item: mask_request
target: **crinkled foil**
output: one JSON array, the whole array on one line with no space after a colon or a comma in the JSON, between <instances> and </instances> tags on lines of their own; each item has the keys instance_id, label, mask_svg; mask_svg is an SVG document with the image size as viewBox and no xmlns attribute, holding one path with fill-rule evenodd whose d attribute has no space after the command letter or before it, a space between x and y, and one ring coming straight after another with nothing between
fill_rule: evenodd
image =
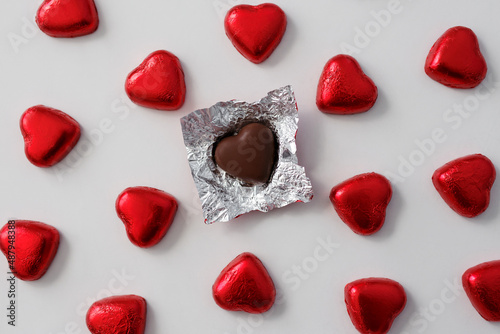
<instances>
[{"instance_id":1,"label":"crinkled foil","mask_svg":"<svg viewBox=\"0 0 500 334\"><path fill-rule=\"evenodd\" d=\"M287 86L270 92L267 96L257 102L251 103L236 101L220 102L209 108L197 110L182 118L181 123L189 163L194 181L199 194L206 223L221 222L227 221L254 210L265 212L296 202L308 202L314 197L311 183L305 172L304 168L297 164L295 137L297 131L298 113L296 101L291 86ZM229 133L234 133L250 122L260 122L267 125L274 133L278 144L275 168L270 180L267 184L252 186L245 185L239 180L229 175L215 164L213 156L214 146L220 138Z\"/></svg>"}]
</instances>

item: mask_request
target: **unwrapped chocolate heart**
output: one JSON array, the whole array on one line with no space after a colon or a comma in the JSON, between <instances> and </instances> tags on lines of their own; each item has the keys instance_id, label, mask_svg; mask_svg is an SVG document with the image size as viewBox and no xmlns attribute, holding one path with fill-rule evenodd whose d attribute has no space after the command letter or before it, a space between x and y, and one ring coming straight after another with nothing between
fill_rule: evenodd
<instances>
[{"instance_id":1,"label":"unwrapped chocolate heart","mask_svg":"<svg viewBox=\"0 0 500 334\"><path fill-rule=\"evenodd\" d=\"M215 146L214 157L218 166L229 174L251 185L266 183L270 178L275 160L276 153L275 144L275 139L272 131L265 125L258 123L251 123L241 128L237 135L225 137Z\"/></svg>"},{"instance_id":2,"label":"unwrapped chocolate heart","mask_svg":"<svg viewBox=\"0 0 500 334\"><path fill-rule=\"evenodd\" d=\"M260 101L250 103L234 100L217 103L209 108L197 110L182 118L181 124L188 160L201 203L206 223L227 221L254 210L265 212L294 203L301 202L308 203L313 197L311 181L306 176L304 168L299 165L296 153L297 148L295 140L298 127L298 107L291 87L287 86L270 92ZM243 142L243 146L233 145L228 158L219 164L227 164L225 173L214 157L216 148L225 138L229 141ZM262 127L262 132L250 130L250 136L244 134L242 127L254 123L259 123L250 127ZM240 173L257 161L263 162L255 171L247 171L247 175ZM234 151L235 146L238 159L244 163L240 167L230 156ZM251 186L240 178L250 176L249 182L260 182ZM275 142L273 150L271 139L274 135ZM251 141L240 141L243 136ZM235 168L238 173L228 174ZM274 164L271 163L274 150ZM246 159L255 160L250 163Z\"/></svg>"}]
</instances>

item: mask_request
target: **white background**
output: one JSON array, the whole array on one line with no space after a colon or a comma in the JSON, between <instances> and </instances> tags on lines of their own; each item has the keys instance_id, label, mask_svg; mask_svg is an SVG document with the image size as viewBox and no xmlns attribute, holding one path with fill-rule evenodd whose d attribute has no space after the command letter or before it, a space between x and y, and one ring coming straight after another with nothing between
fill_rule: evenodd
<instances>
[{"instance_id":1,"label":"white background","mask_svg":"<svg viewBox=\"0 0 500 334\"><path fill-rule=\"evenodd\" d=\"M472 265L500 258L499 236L500 185L493 186L490 209L476 219L458 217L441 199L431 183L432 172L447 161L472 153L484 153L499 167L500 88L474 106L477 90L453 90L427 78L422 67L431 45L447 29L460 24L474 29L489 67L487 82L500 81L500 26L497 22L500 5L496 0L403 0L384 28L376 24L372 11L386 10L391 2L385 0L365 1L357 0L275 1L287 13L288 27L281 44L267 61L257 66L242 57L225 36L221 11L235 1L191 0L96 1L101 22L97 33L76 39L55 39L27 27L25 20L32 22L40 1L3 0L0 4L0 91L2 95L0 113L0 221L4 224L11 218L37 220L56 226L62 237L59 250L46 276L35 282L17 281L18 327L7 326L7 282L0 274L0 333L88 333L83 316L91 302L106 295L110 288L117 294L139 294L148 302L147 333L263 333L356 333L344 307L343 290L346 282L376 275L400 281L408 295L408 305L395 322L390 333L498 333L500 326L481 319L461 289L448 288ZM299 107L298 157L312 181L316 197L308 204L297 204L265 214L252 212L229 223L204 225L183 144L179 119L194 110L228 99L258 100L271 90L289 84L293 86ZM336 215L327 197L332 186L362 172L397 173L402 160L411 158L421 164L399 182L393 183L394 193L383 229L370 237L356 236ZM315 104L316 84L326 60L341 52L342 42L355 46L356 29L370 29L371 38L354 55L379 88L379 99L371 111L355 116L329 116L318 111ZM221 269L239 253L250 250L262 260L282 293L282 303L260 318L222 310L212 301L211 286ZM83 136L75 151L82 153L48 170L32 166L25 157L18 121L25 108L41 103L67 112L83 126ZM179 111L165 112L129 106L123 88L126 75L152 51L166 49L179 56L186 73L187 101ZM113 207L117 195L128 186L148 185L167 191L176 197L181 205L171 229L159 245L146 250L131 245ZM433 152L422 157L415 142L428 139L435 128L442 128L447 140L436 144ZM339 244L324 262L313 258L321 239ZM449 108L471 102L471 117L444 120ZM310 272L301 279L290 270L305 264ZM100 137L100 122L112 122L112 130ZM15 48L10 40L15 35L25 39ZM129 277L120 281L114 277L123 270ZM7 273L7 261L1 260L0 273Z\"/></svg>"}]
</instances>

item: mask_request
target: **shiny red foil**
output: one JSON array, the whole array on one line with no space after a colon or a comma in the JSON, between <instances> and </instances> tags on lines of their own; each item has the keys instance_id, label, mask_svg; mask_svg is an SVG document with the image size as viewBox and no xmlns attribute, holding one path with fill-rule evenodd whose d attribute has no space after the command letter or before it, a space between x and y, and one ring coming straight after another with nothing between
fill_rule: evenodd
<instances>
[{"instance_id":1,"label":"shiny red foil","mask_svg":"<svg viewBox=\"0 0 500 334\"><path fill-rule=\"evenodd\" d=\"M475 87L481 83L485 77L487 72L487 64L480 50L477 37L471 29L464 27L458 26L449 29L438 39L432 47L427 57L425 65L425 71L429 77L438 82L449 87L466 89Z\"/></svg>"},{"instance_id":2,"label":"shiny red foil","mask_svg":"<svg viewBox=\"0 0 500 334\"><path fill-rule=\"evenodd\" d=\"M59 233L56 228L40 222L20 220L16 220L14 225L10 224L4 225L0 231L0 249L9 261L9 255L14 255L15 259L9 263L10 270L17 278L27 281L32 281L40 279L46 273L56 254L58 249L60 237ZM8 232L13 230L16 233Z\"/></svg>"},{"instance_id":3,"label":"shiny red foil","mask_svg":"<svg viewBox=\"0 0 500 334\"><path fill-rule=\"evenodd\" d=\"M145 330L147 307L146 300L142 297L134 295L123 295L121 296L114 296L102 299L92 304L87 313L86 318L87 327L92 334L143 334Z\"/></svg>"},{"instance_id":4,"label":"shiny red foil","mask_svg":"<svg viewBox=\"0 0 500 334\"><path fill-rule=\"evenodd\" d=\"M124 223L129 240L135 245L143 248L147 248L155 245L160 242L167 232L173 222L178 206L176 199L168 193L154 188L144 187L131 187L124 190L118 197L115 205L118 216Z\"/></svg>"},{"instance_id":5,"label":"shiny red foil","mask_svg":"<svg viewBox=\"0 0 500 334\"><path fill-rule=\"evenodd\" d=\"M467 270L462 277L462 282L466 293L472 304L479 314L487 321L500 321L500 260L480 264Z\"/></svg>"},{"instance_id":6,"label":"shiny red foil","mask_svg":"<svg viewBox=\"0 0 500 334\"><path fill-rule=\"evenodd\" d=\"M397 282L386 278L367 278L354 281L346 285L345 290L345 301L348 313L352 322L358 331L363 334L384 334L389 331L395 318L402 312L405 307L407 299L404 288Z\"/></svg>"},{"instance_id":7,"label":"shiny red foil","mask_svg":"<svg viewBox=\"0 0 500 334\"><path fill-rule=\"evenodd\" d=\"M141 106L154 109L165 110L176 110L182 107L185 101L186 89L183 70L179 59L173 54L164 50L159 50L148 55L144 61L128 75L125 85L126 93L133 102Z\"/></svg>"},{"instance_id":8,"label":"shiny red foil","mask_svg":"<svg viewBox=\"0 0 500 334\"><path fill-rule=\"evenodd\" d=\"M268 311L274 303L276 295L275 287L273 282L262 262L253 254L247 252L239 255L224 268L213 285L213 297L217 304L223 309L231 311L243 311L256 314Z\"/></svg>"},{"instance_id":9,"label":"shiny red foil","mask_svg":"<svg viewBox=\"0 0 500 334\"><path fill-rule=\"evenodd\" d=\"M386 209L392 197L392 188L388 179L381 175L376 173L368 173L358 175L343 182L333 187L330 193L330 199L335 209L342 221L352 229L355 233L363 235L370 235L380 230L384 223L386 214Z\"/></svg>"},{"instance_id":10,"label":"shiny red foil","mask_svg":"<svg viewBox=\"0 0 500 334\"><path fill-rule=\"evenodd\" d=\"M269 57L279 44L286 30L287 22L286 15L281 8L274 4L266 3L257 6L243 5L236 6L229 10L225 18L225 28L226 34L238 51L246 58L252 62L257 64L262 62Z\"/></svg>"},{"instance_id":11,"label":"shiny red foil","mask_svg":"<svg viewBox=\"0 0 500 334\"><path fill-rule=\"evenodd\" d=\"M352 56L340 54L330 59L325 66L322 73L318 84L317 91L316 102L318 109L325 113L334 114L352 114L365 112L372 108L376 101L378 96L378 91L376 86L372 80L363 72L358 62Z\"/></svg>"},{"instance_id":12,"label":"shiny red foil","mask_svg":"<svg viewBox=\"0 0 500 334\"><path fill-rule=\"evenodd\" d=\"M99 20L97 10L93 0L45 0L39 8L36 17L36 22L41 30L46 34L53 37L76 37L90 34L97 30L99 24Z\"/></svg>"},{"instance_id":13,"label":"shiny red foil","mask_svg":"<svg viewBox=\"0 0 500 334\"><path fill-rule=\"evenodd\" d=\"M73 148L77 144L81 133L79 124L73 118L59 110L41 105L37 105L26 110L21 117L20 124L21 132L24 138L26 156L31 163L39 167L50 167L61 161Z\"/></svg>"},{"instance_id":14,"label":"shiny red foil","mask_svg":"<svg viewBox=\"0 0 500 334\"><path fill-rule=\"evenodd\" d=\"M435 171L432 178L433 184L445 202L456 212L462 216L470 218L475 217L482 213L488 208L490 200L490 191L495 180L496 176L495 168L492 162L486 157L480 154L473 154L449 162Z\"/></svg>"}]
</instances>

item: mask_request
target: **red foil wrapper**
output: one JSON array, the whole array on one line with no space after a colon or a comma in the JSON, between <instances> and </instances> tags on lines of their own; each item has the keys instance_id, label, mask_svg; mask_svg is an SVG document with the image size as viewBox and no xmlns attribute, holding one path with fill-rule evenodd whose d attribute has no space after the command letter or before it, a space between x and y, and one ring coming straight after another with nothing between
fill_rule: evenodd
<instances>
[{"instance_id":1,"label":"red foil wrapper","mask_svg":"<svg viewBox=\"0 0 500 334\"><path fill-rule=\"evenodd\" d=\"M488 208L490 200L490 191L495 180L496 176L495 168L492 162L486 157L480 154L473 154L452 161L437 169L434 173L432 179L434 186L446 203L456 212L462 216L470 218L478 216Z\"/></svg>"},{"instance_id":2,"label":"red foil wrapper","mask_svg":"<svg viewBox=\"0 0 500 334\"><path fill-rule=\"evenodd\" d=\"M334 57L328 61L323 70L318 84L316 100L317 107L323 112L331 114L352 114L365 112L372 108L376 101L378 96L378 92L377 88L373 82L362 70L358 62L352 56L340 54Z\"/></svg>"},{"instance_id":3,"label":"red foil wrapper","mask_svg":"<svg viewBox=\"0 0 500 334\"><path fill-rule=\"evenodd\" d=\"M367 278L354 281L346 285L345 290L345 301L348 313L352 322L358 331L363 334L384 334L389 331L395 318L402 312L405 307L407 299L404 288L397 282L386 278Z\"/></svg>"},{"instance_id":4,"label":"red foil wrapper","mask_svg":"<svg viewBox=\"0 0 500 334\"><path fill-rule=\"evenodd\" d=\"M15 221L10 221L0 229L0 249L6 257L9 263L10 270L17 278L27 281L39 280L47 271L57 252L60 238L59 233L54 227L40 222L32 221L17 220Z\"/></svg>"},{"instance_id":5,"label":"red foil wrapper","mask_svg":"<svg viewBox=\"0 0 500 334\"><path fill-rule=\"evenodd\" d=\"M53 37L76 37L90 34L97 30L99 23L98 14L93 0L45 0L39 8L36 17L36 22L41 30L46 34Z\"/></svg>"},{"instance_id":6,"label":"red foil wrapper","mask_svg":"<svg viewBox=\"0 0 500 334\"><path fill-rule=\"evenodd\" d=\"M87 327L92 334L143 334L145 330L147 309L146 300L142 297L134 295L124 295L122 296L114 296L102 299L92 304L87 313L86 318Z\"/></svg>"},{"instance_id":7,"label":"red foil wrapper","mask_svg":"<svg viewBox=\"0 0 500 334\"><path fill-rule=\"evenodd\" d=\"M461 88L463 89L476 87L482 82L486 75L487 71L487 64L480 50L478 41L476 36L472 30L465 27L458 26L449 29L438 39L432 47L427 57L425 65L425 71L428 76L434 80L444 85L454 88Z\"/></svg>"},{"instance_id":8,"label":"red foil wrapper","mask_svg":"<svg viewBox=\"0 0 500 334\"><path fill-rule=\"evenodd\" d=\"M500 260L480 264L467 270L462 277L462 281L465 291L473 306L484 319L488 321L500 321Z\"/></svg>"},{"instance_id":9,"label":"red foil wrapper","mask_svg":"<svg viewBox=\"0 0 500 334\"><path fill-rule=\"evenodd\" d=\"M267 3L256 6L244 5L236 6L229 10L225 18L225 28L226 34L238 51L246 58L254 63L261 63L269 57L279 44L286 30L287 22L286 16L282 9L275 4Z\"/></svg>"},{"instance_id":10,"label":"red foil wrapper","mask_svg":"<svg viewBox=\"0 0 500 334\"><path fill-rule=\"evenodd\" d=\"M375 173L366 173L351 178L333 187L330 193L330 199L335 209L339 216L355 233L363 235L370 235L380 230L384 223L386 214L386 209L392 197L392 188L389 181L382 175Z\"/></svg>"},{"instance_id":11,"label":"red foil wrapper","mask_svg":"<svg viewBox=\"0 0 500 334\"><path fill-rule=\"evenodd\" d=\"M254 255L250 253L242 253L227 265L222 271L213 286L213 297L217 304L223 309L231 311L244 311L250 313L258 314L268 311L274 303L276 296L276 292L274 284L266 269L260 260Z\"/></svg>"},{"instance_id":12,"label":"red foil wrapper","mask_svg":"<svg viewBox=\"0 0 500 334\"><path fill-rule=\"evenodd\" d=\"M21 132L23 136L25 145L25 153L29 161L33 164L39 167L49 167L54 165L61 161L73 148L77 143L81 134L80 126L72 117L59 110L41 105L37 105L26 110L21 117L20 124Z\"/></svg>"},{"instance_id":13,"label":"red foil wrapper","mask_svg":"<svg viewBox=\"0 0 500 334\"><path fill-rule=\"evenodd\" d=\"M169 194L158 189L146 187L132 187L124 190L118 197L116 201L116 211L119 217L125 225L128 238L135 245L143 248L147 248L155 245L160 242L167 232L173 222L178 206L176 199Z\"/></svg>"},{"instance_id":14,"label":"red foil wrapper","mask_svg":"<svg viewBox=\"0 0 500 334\"><path fill-rule=\"evenodd\" d=\"M183 70L179 59L173 54L164 50L159 50L148 55L144 61L128 75L125 85L126 93L133 102L144 107L161 110L176 110L181 108L185 101L186 89Z\"/></svg>"}]
</instances>

